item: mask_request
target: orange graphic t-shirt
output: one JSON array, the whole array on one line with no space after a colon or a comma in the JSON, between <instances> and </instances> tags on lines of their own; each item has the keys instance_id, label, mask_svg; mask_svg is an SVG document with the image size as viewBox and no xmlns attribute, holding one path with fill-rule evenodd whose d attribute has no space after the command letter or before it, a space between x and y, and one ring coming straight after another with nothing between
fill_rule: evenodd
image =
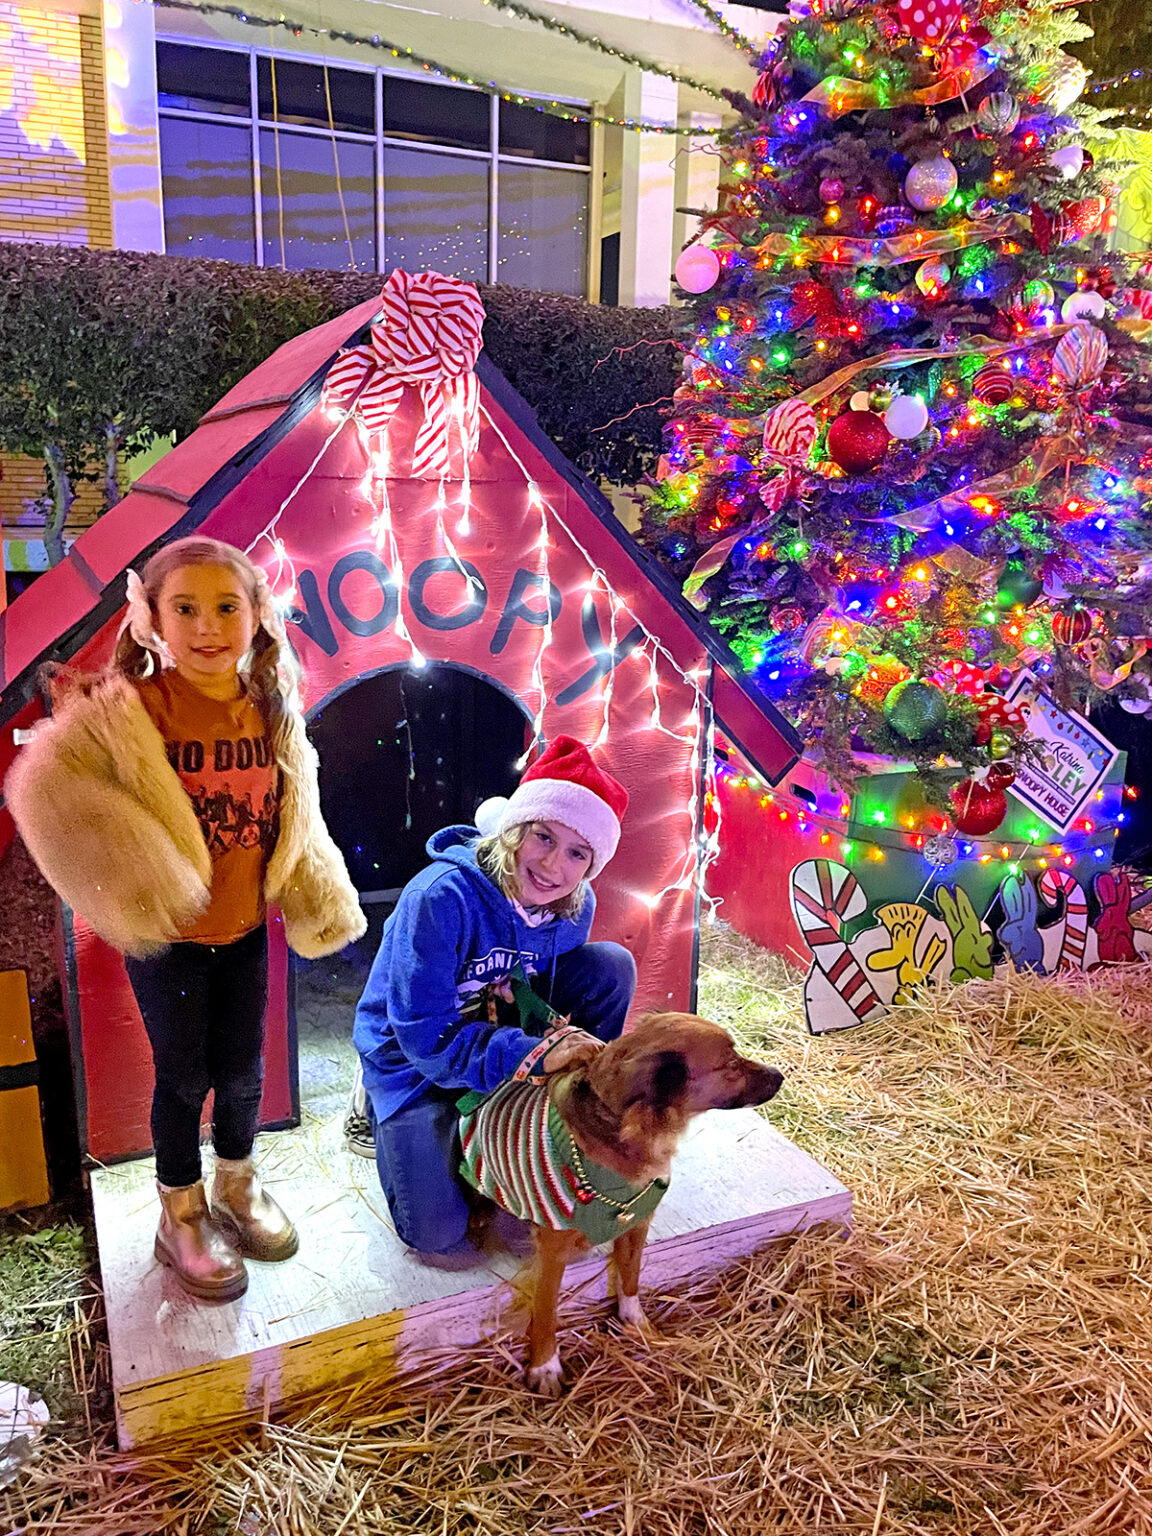
<instances>
[{"instance_id":1,"label":"orange graphic t-shirt","mask_svg":"<svg viewBox=\"0 0 1152 1536\"><path fill-rule=\"evenodd\" d=\"M172 670L137 683L143 704L163 738L169 761L191 799L213 863L209 907L180 933L183 940L224 945L239 939L264 920L263 875L278 835L279 775L259 710L246 695L228 702L209 698Z\"/></svg>"}]
</instances>

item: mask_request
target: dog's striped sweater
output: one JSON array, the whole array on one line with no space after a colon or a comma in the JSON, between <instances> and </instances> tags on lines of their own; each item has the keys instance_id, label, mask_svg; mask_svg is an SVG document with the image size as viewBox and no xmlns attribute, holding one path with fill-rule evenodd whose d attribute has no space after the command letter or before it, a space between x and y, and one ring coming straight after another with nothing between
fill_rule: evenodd
<instances>
[{"instance_id":1,"label":"dog's striped sweater","mask_svg":"<svg viewBox=\"0 0 1152 1536\"><path fill-rule=\"evenodd\" d=\"M652 1215L668 1187L668 1180L658 1179L638 1188L579 1152L573 1157L571 1136L550 1100L545 1083L530 1080L507 1082L477 1103L473 1095L461 1101L462 1176L475 1188L524 1221L558 1230L579 1229L594 1246L614 1241L628 1225Z\"/></svg>"}]
</instances>

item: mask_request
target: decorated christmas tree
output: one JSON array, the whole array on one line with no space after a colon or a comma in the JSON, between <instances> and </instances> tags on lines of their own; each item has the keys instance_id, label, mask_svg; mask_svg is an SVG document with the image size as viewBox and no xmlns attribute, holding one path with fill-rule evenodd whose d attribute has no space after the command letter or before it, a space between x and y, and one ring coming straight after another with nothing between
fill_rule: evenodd
<instances>
[{"instance_id":1,"label":"decorated christmas tree","mask_svg":"<svg viewBox=\"0 0 1152 1536\"><path fill-rule=\"evenodd\" d=\"M927 793L974 835L991 830L1014 770L1034 748L1008 695L1027 671L1064 707L1085 711L1106 691L1135 711L1151 697L1139 663L1152 627L1152 524L1142 512L1152 484L1152 442L1134 409L1152 377L1152 301L1134 261L1107 251L1114 187L1091 155L1107 118L1080 102L1086 71L1062 46L1087 35L1071 10L1023 0L791 0L792 18L769 43L752 99L736 98L743 120L726 139L722 199L678 264L677 279L691 301L684 367L642 536L666 560L763 689L797 723L812 755L843 788L853 786L863 752L912 761Z\"/></svg>"}]
</instances>

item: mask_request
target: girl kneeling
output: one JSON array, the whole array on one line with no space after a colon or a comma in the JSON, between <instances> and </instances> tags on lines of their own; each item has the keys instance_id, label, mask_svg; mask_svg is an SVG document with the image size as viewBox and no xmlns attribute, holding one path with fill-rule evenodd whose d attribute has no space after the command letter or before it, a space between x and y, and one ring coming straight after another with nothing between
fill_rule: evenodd
<instances>
[{"instance_id":1,"label":"girl kneeling","mask_svg":"<svg viewBox=\"0 0 1152 1536\"><path fill-rule=\"evenodd\" d=\"M635 989L637 972L631 954L619 944L587 942L596 903L588 884L615 853L628 794L618 782L595 765L585 746L568 736L558 736L523 778L510 800L486 803L476 814L482 829L456 825L436 834L427 845L434 862L407 885L387 923L356 1017L354 1039L360 1055L380 1179L398 1235L418 1251L443 1253L466 1236L470 1204L456 1172L460 1161L457 1102L468 1089L486 1094L511 1076L545 1075L569 1068L621 1033Z\"/></svg>"}]
</instances>

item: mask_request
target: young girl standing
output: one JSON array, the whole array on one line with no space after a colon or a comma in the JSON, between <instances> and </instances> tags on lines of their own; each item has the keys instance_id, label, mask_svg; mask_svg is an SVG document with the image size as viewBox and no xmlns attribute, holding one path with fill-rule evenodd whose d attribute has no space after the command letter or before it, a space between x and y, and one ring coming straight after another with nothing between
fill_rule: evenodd
<instances>
[{"instance_id":1,"label":"young girl standing","mask_svg":"<svg viewBox=\"0 0 1152 1536\"><path fill-rule=\"evenodd\" d=\"M484 803L477 812L478 827L455 826L438 833L427 844L433 863L407 884L385 925L380 947L356 1013L354 1041L359 1050L379 1176L398 1236L418 1251L444 1253L458 1245L469 1230L470 1198L457 1174L460 1159L458 1099L469 1090L488 1093L510 1077L545 1076L572 1067L621 1033L636 987L636 962L620 944L588 941L596 901L588 884L614 856L628 797L622 785L595 764L586 746L561 734L527 771L510 799Z\"/></svg>"},{"instance_id":2,"label":"young girl standing","mask_svg":"<svg viewBox=\"0 0 1152 1536\"><path fill-rule=\"evenodd\" d=\"M251 1159L262 1087L263 1022L267 999L267 901L281 906L289 946L308 959L333 953L364 933L365 923L344 863L320 816L316 758L294 700L297 668L263 574L240 550L197 536L170 544L150 559L141 578L129 572L128 614L105 675L71 693L23 751L5 783L6 801L32 857L59 894L96 932L122 952L151 1046L156 1076L150 1117L162 1211L154 1251L188 1293L222 1301L241 1295L248 1284L243 1257L277 1261L295 1253L298 1238L290 1220L262 1188ZM214 1092L215 1177L210 1205L200 1172L200 1120L209 1089Z\"/></svg>"}]
</instances>

